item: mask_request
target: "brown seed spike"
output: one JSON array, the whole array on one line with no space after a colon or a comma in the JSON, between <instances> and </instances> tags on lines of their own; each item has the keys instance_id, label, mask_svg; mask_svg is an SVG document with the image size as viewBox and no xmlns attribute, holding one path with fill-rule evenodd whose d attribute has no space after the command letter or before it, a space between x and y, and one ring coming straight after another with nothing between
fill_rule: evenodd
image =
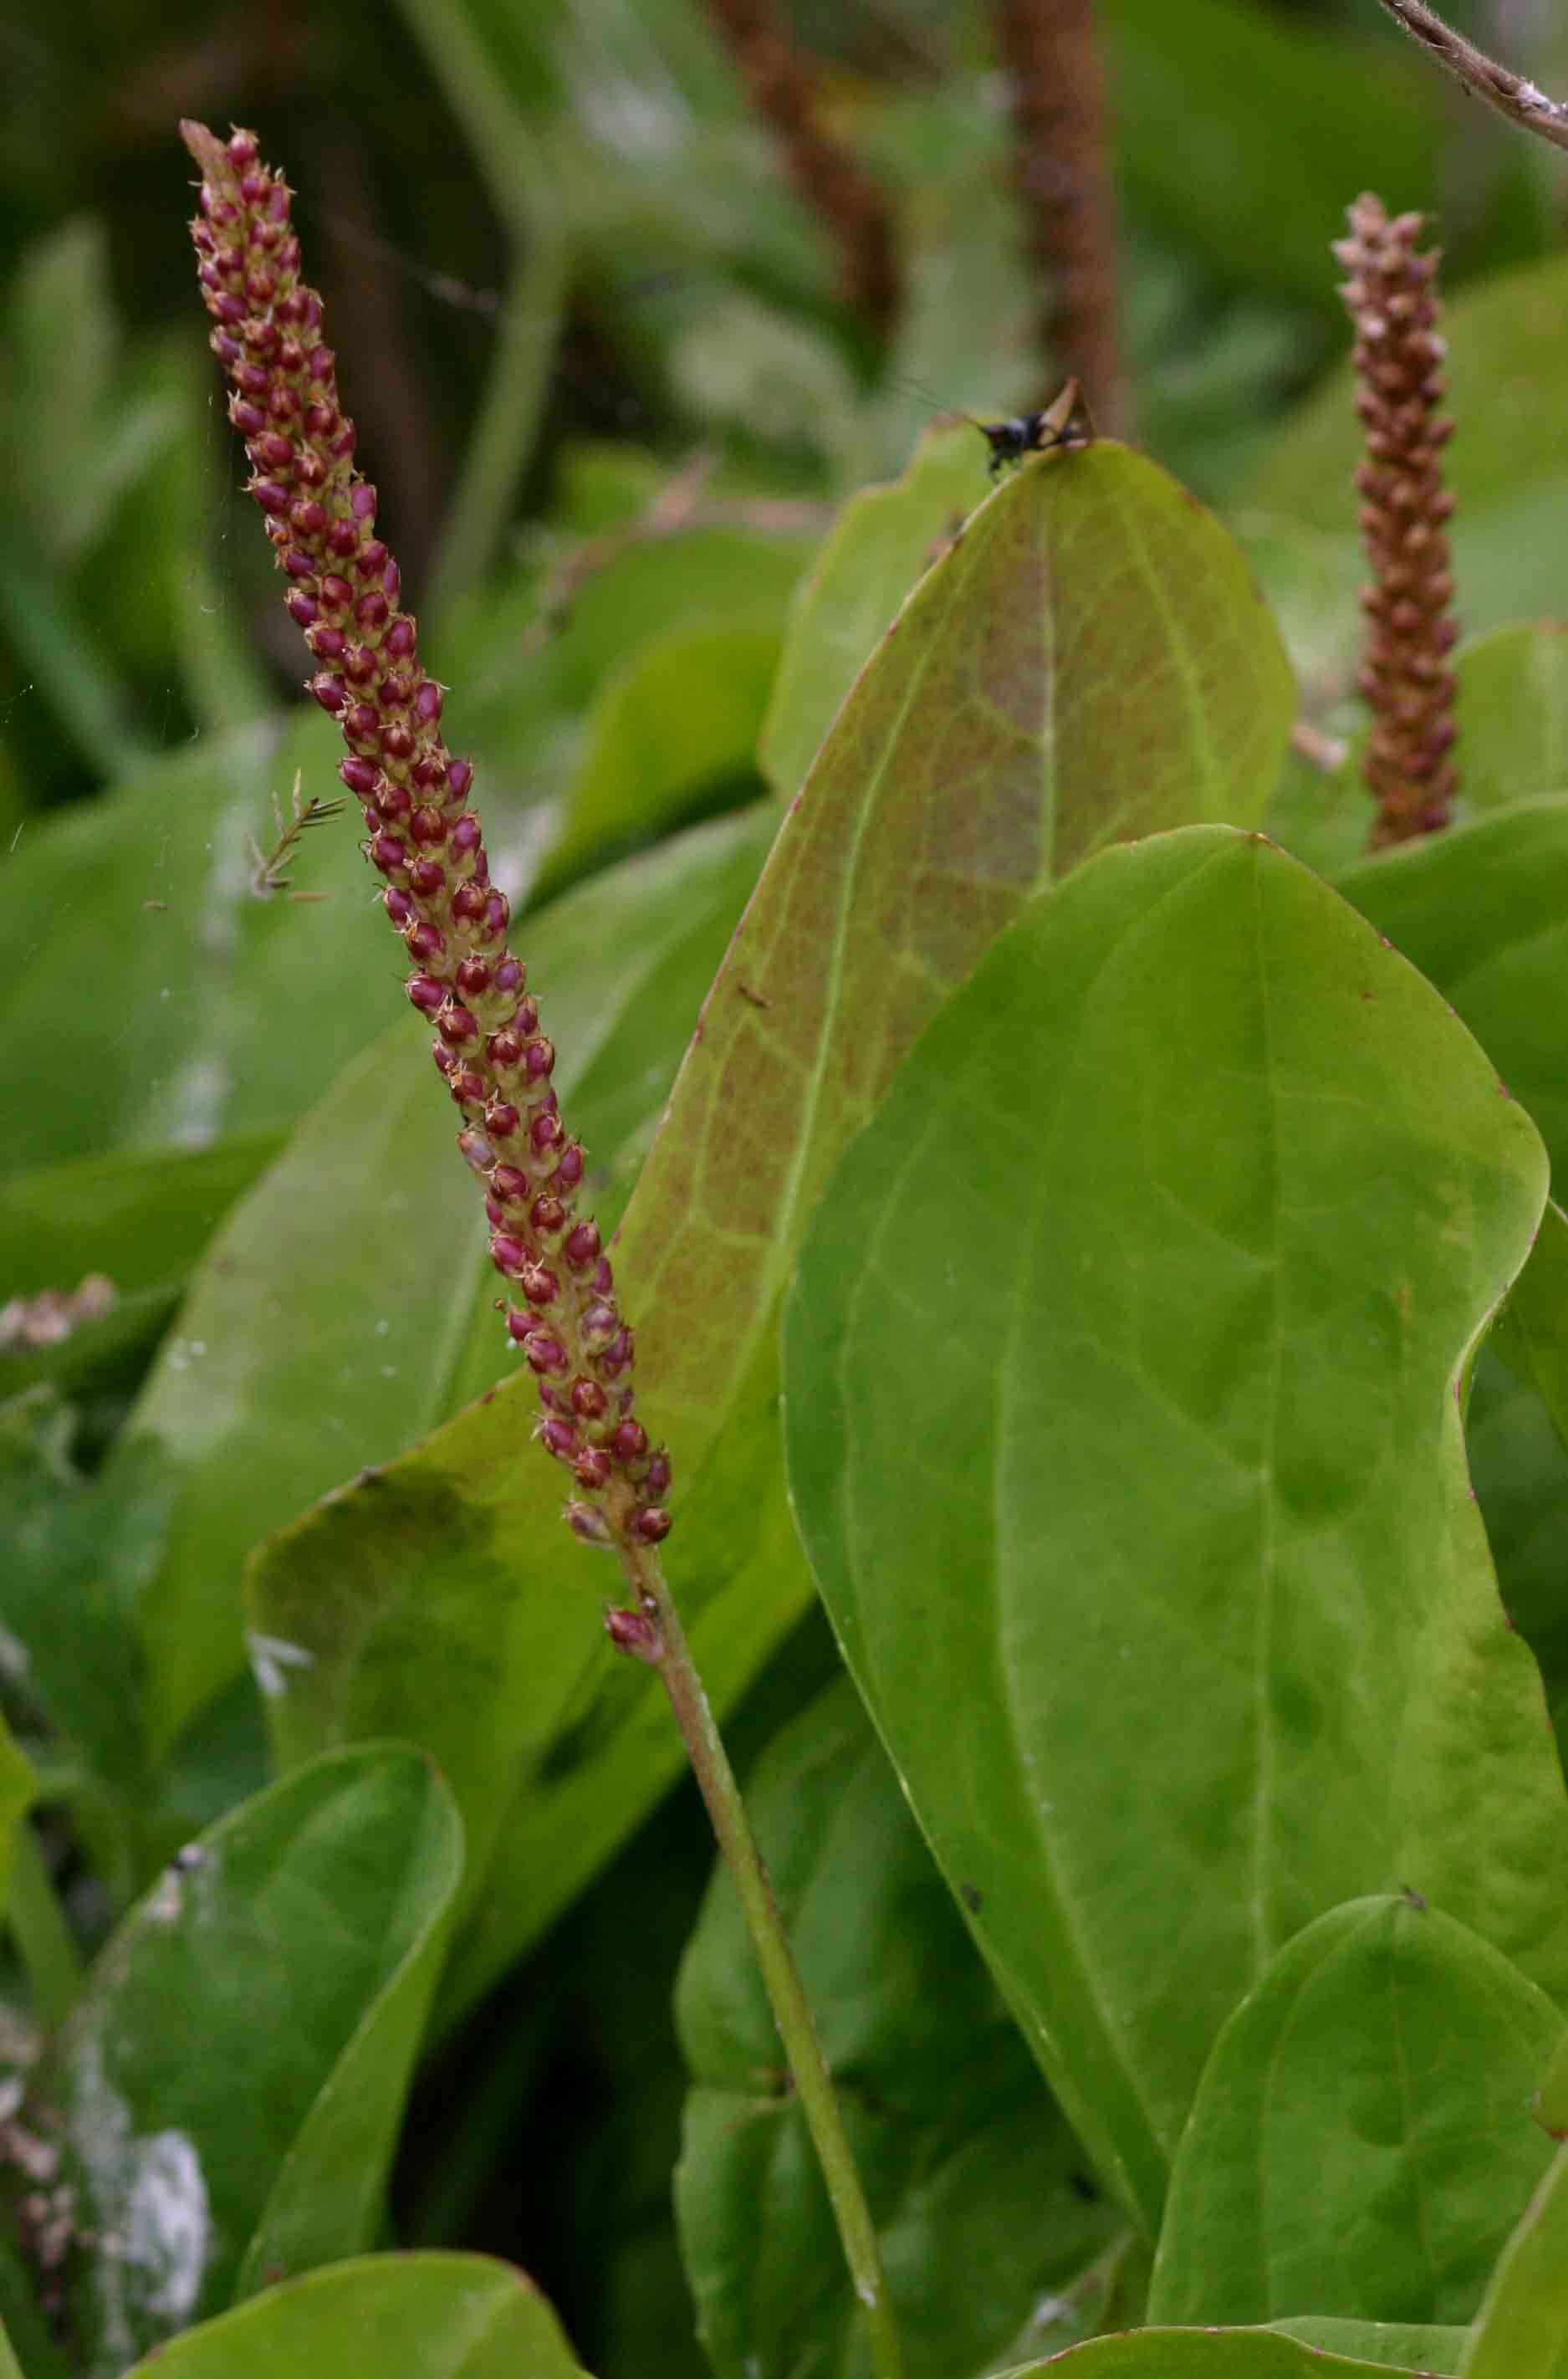
<instances>
[{"instance_id":1,"label":"brown seed spike","mask_svg":"<svg viewBox=\"0 0 1568 2379\"><path fill-rule=\"evenodd\" d=\"M1349 276L1343 292L1356 332L1357 410L1366 430L1365 457L1357 474L1363 542L1375 584L1363 591L1364 645L1357 683L1375 718L1363 771L1379 806L1369 844L1375 850L1435 830L1447 823L1459 777L1447 754L1454 739L1452 675L1441 665L1458 632L1446 613L1453 591L1443 525L1452 511L1437 457L1453 425L1432 417L1443 390L1434 253L1416 254L1424 219L1412 212L1390 220L1381 199L1366 194L1349 209L1351 237L1333 246Z\"/></svg>"}]
</instances>

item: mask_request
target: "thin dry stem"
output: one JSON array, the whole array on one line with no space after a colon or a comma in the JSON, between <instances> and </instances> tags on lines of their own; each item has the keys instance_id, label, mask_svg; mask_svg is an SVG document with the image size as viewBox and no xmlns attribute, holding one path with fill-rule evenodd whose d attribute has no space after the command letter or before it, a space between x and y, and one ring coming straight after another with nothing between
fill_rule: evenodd
<instances>
[{"instance_id":1,"label":"thin dry stem","mask_svg":"<svg viewBox=\"0 0 1568 2379\"><path fill-rule=\"evenodd\" d=\"M995 18L998 43L1009 73L1016 138L1017 176L1044 292L1043 335L1055 368L1080 380L1100 425L1111 435L1126 435L1130 410L1118 329L1118 259L1115 198L1109 163L1106 100L1092 0L996 0Z\"/></svg>"},{"instance_id":2,"label":"thin dry stem","mask_svg":"<svg viewBox=\"0 0 1568 2379\"><path fill-rule=\"evenodd\" d=\"M1381 0L1390 16L1469 91L1513 123L1561 149L1568 149L1568 107L1550 98L1531 82L1487 54L1444 22L1423 0Z\"/></svg>"},{"instance_id":3,"label":"thin dry stem","mask_svg":"<svg viewBox=\"0 0 1568 2379\"><path fill-rule=\"evenodd\" d=\"M751 105L779 140L796 187L827 228L838 252L840 292L845 303L862 316L877 337L886 335L898 310L900 292L891 211L882 187L824 130L818 107L815 72L769 0L707 0L708 13L732 55Z\"/></svg>"}]
</instances>

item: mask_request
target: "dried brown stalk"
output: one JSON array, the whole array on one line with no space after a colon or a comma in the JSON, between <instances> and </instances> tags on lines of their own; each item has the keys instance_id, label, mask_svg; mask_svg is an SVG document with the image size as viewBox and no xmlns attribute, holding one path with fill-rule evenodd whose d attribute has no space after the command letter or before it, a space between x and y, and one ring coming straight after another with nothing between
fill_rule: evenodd
<instances>
[{"instance_id":1,"label":"dried brown stalk","mask_svg":"<svg viewBox=\"0 0 1568 2379\"><path fill-rule=\"evenodd\" d=\"M1130 411L1118 332L1118 272L1116 208L1109 157L1107 108L1092 0L996 0L995 18L998 44L1009 74L1017 148L1017 177L1031 228L1031 245L1046 293L1043 338L1056 373L1069 372L1082 383L1096 421L1110 434L1126 435Z\"/></svg>"},{"instance_id":2,"label":"dried brown stalk","mask_svg":"<svg viewBox=\"0 0 1568 2379\"><path fill-rule=\"evenodd\" d=\"M707 0L709 14L734 59L750 104L780 141L798 190L827 227L838 251L841 296L880 337L887 333L899 308L899 281L890 207L881 187L823 128L818 109L814 72L769 0Z\"/></svg>"},{"instance_id":3,"label":"dried brown stalk","mask_svg":"<svg viewBox=\"0 0 1568 2379\"><path fill-rule=\"evenodd\" d=\"M1391 219L1379 198L1365 194L1349 209L1350 236L1335 244L1334 254L1348 274L1341 290L1356 329L1357 405L1365 429L1365 453L1356 479L1363 499L1359 523L1374 581L1362 592L1366 634L1358 684L1374 716L1363 771L1380 808L1369 842L1373 850L1435 830L1447 824L1458 775L1452 757L1455 682L1448 660L1459 631L1449 611L1453 590L1444 526L1453 504L1442 483L1440 456L1453 427L1436 411L1444 389L1435 279L1438 252L1417 253L1424 218L1412 212Z\"/></svg>"},{"instance_id":4,"label":"dried brown stalk","mask_svg":"<svg viewBox=\"0 0 1568 2379\"><path fill-rule=\"evenodd\" d=\"M1465 90L1514 123L1562 149L1568 149L1568 107L1552 100L1522 76L1491 58L1450 27L1422 0L1382 0L1382 5L1400 26L1459 80Z\"/></svg>"}]
</instances>

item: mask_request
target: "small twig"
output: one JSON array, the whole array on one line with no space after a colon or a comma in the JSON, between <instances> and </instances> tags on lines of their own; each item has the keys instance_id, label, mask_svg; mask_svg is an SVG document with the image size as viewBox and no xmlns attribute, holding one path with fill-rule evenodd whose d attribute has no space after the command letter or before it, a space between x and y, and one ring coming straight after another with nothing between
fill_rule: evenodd
<instances>
[{"instance_id":1,"label":"small twig","mask_svg":"<svg viewBox=\"0 0 1568 2379\"><path fill-rule=\"evenodd\" d=\"M324 800L316 795L301 803L302 771L296 770L291 797L292 819L285 823L280 797L274 792L272 802L278 838L271 853L264 854L253 837L249 844L255 863L250 888L254 897L264 900L283 890L297 903L322 901L330 896L320 892L300 892L293 889L293 878L286 865L305 832L311 827L341 815L346 805L342 798Z\"/></svg>"},{"instance_id":2,"label":"small twig","mask_svg":"<svg viewBox=\"0 0 1568 2379\"><path fill-rule=\"evenodd\" d=\"M1345 763L1350 746L1343 740L1330 736L1305 719L1298 719L1292 727L1290 738L1291 748L1306 764L1322 774L1333 774Z\"/></svg>"},{"instance_id":3,"label":"small twig","mask_svg":"<svg viewBox=\"0 0 1568 2379\"><path fill-rule=\"evenodd\" d=\"M1381 0L1390 15L1469 91L1512 122L1561 149L1568 149L1568 107L1550 98L1526 78L1490 57L1448 25L1422 0Z\"/></svg>"}]
</instances>

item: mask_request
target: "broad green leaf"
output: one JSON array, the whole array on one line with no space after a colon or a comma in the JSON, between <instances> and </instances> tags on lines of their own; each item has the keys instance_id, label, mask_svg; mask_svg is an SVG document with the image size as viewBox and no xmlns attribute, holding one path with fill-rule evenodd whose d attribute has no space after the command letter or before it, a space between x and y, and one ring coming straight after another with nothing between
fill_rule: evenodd
<instances>
[{"instance_id":1,"label":"broad green leaf","mask_svg":"<svg viewBox=\"0 0 1568 2379\"><path fill-rule=\"evenodd\" d=\"M1038 2379L1048 2370L1068 2379L1339 2379L1359 2373L1362 2379L1385 2379L1386 2362L1333 2351L1268 2328L1187 2329L1159 2328L1093 2339L1043 2363L1035 2363L1001 2375L1001 2379Z\"/></svg>"},{"instance_id":2,"label":"broad green leaf","mask_svg":"<svg viewBox=\"0 0 1568 2379\"><path fill-rule=\"evenodd\" d=\"M69 1459L73 1416L47 1389L37 1389L0 1408L0 1617L14 1673L71 1748L135 1805L145 1800L147 1755L134 1603L154 1570L173 1494L173 1482L149 1446L119 1465L114 1477L85 1480Z\"/></svg>"},{"instance_id":3,"label":"broad green leaf","mask_svg":"<svg viewBox=\"0 0 1568 2379\"><path fill-rule=\"evenodd\" d=\"M356 1469L386 1462L513 1366L497 1318L482 1201L455 1148L458 1121L428 1057L428 1036L406 1015L350 1062L213 1242L110 1466L111 1478L152 1441L175 1466L180 1487L163 1557L141 1603L152 1732L161 1747L237 1671L243 1658L240 1574L249 1550ZM595 1158L632 1177L678 1063L694 1012L759 865L773 822L766 813L703 830L559 903L528 928L529 976L563 1050L557 1082ZM379 1648L357 1625L322 1648L332 1660L379 1665ZM493 1585L480 1631L502 1639ZM262 1635L290 1635L279 1613L261 1613ZM471 1753L443 1744L454 1779ZM263 1649L258 1671L266 1685L280 1673ZM474 1716L465 1682L460 1725L465 1737ZM362 1732L406 1733L390 1719ZM438 1594L418 1605L428 1624Z\"/></svg>"},{"instance_id":4,"label":"broad green leaf","mask_svg":"<svg viewBox=\"0 0 1568 2379\"><path fill-rule=\"evenodd\" d=\"M1078 2149L970 1941L848 1680L840 1679L776 1739L748 1783L748 1805L832 2071L884 2253L893 2306L908 2342L910 2379L951 2379L991 2368L1043 2295L1055 2296L1111 2240L1117 2224L1108 2205L1086 2203L1071 2183ZM783 2070L778 2039L728 1872L718 1869L688 1948L677 1992L677 2016L692 2083L676 2185L678 2217L705 2349L720 2379L860 2373L865 2349L812 2141Z\"/></svg>"},{"instance_id":5,"label":"broad green leaf","mask_svg":"<svg viewBox=\"0 0 1568 2379\"><path fill-rule=\"evenodd\" d=\"M274 1134L251 1134L217 1143L210 1149L115 1153L38 1167L0 1179L0 1298L54 1293L69 1299L89 1282L106 1288L113 1300L105 1310L73 1322L64 1336L30 1334L0 1353L0 1399L44 1381L62 1385L126 1374L131 1383L177 1306L180 1288L221 1216L262 1169L280 1143Z\"/></svg>"},{"instance_id":6,"label":"broad green leaf","mask_svg":"<svg viewBox=\"0 0 1568 2379\"><path fill-rule=\"evenodd\" d=\"M1301 2317L1270 2324L1274 2330L1343 2357L1361 2357L1377 2366L1428 2374L1429 2379L1447 2379L1458 2372L1467 2331L1448 2325L1382 2324L1359 2320L1316 2317Z\"/></svg>"},{"instance_id":7,"label":"broad green leaf","mask_svg":"<svg viewBox=\"0 0 1568 2379\"><path fill-rule=\"evenodd\" d=\"M1453 828L1345 871L1335 877L1336 888L1443 994L1491 1057L1509 1092L1525 1104L1545 1140L1557 1178L1568 1181L1568 1021L1561 994L1568 971L1568 798L1518 804L1468 827Z\"/></svg>"},{"instance_id":8,"label":"broad green leaf","mask_svg":"<svg viewBox=\"0 0 1568 2379\"><path fill-rule=\"evenodd\" d=\"M38 1780L31 1764L18 1745L4 1716L0 1714L0 1915L5 1911L9 1894L16 1830L26 1821L27 1811L38 1796Z\"/></svg>"},{"instance_id":9,"label":"broad green leaf","mask_svg":"<svg viewBox=\"0 0 1568 2379\"><path fill-rule=\"evenodd\" d=\"M1330 881L1365 859L1369 836L1377 812L1361 775L1358 755L1348 750L1337 766L1322 770L1292 750L1275 789L1263 822L1266 832L1295 857Z\"/></svg>"},{"instance_id":10,"label":"broad green leaf","mask_svg":"<svg viewBox=\"0 0 1568 2379\"><path fill-rule=\"evenodd\" d=\"M1466 1454L1506 1612L1537 1657L1561 1750L1568 1742L1568 1602L1562 1587L1568 1571L1568 1455L1536 1389L1506 1368L1489 1342L1477 1360L1465 1416Z\"/></svg>"},{"instance_id":11,"label":"broad green leaf","mask_svg":"<svg viewBox=\"0 0 1568 2379\"><path fill-rule=\"evenodd\" d=\"M1306 2307L1387 2323L1465 2324L1475 2313L1490 2269L1550 2157L1550 2144L1529 2119L1530 2095L1564 2021L1550 2000L1476 1934L1413 1895L1357 1901L1321 1916L1288 1942L1223 2027L1205 2068L1175 2162L1148 2306L1152 2324L1268 2322Z\"/></svg>"},{"instance_id":12,"label":"broad green leaf","mask_svg":"<svg viewBox=\"0 0 1568 2379\"><path fill-rule=\"evenodd\" d=\"M278 2379L286 2373L331 2374L335 2379L582 2379L581 2371L548 2304L519 2270L485 2256L428 2252L356 2257L285 2283L172 2339L135 2365L125 2379Z\"/></svg>"},{"instance_id":13,"label":"broad green leaf","mask_svg":"<svg viewBox=\"0 0 1568 2379\"><path fill-rule=\"evenodd\" d=\"M1522 801L1561 792L1568 784L1568 626L1544 622L1499 630L1465 644L1454 656L1455 700L1461 766L1460 818L1465 822ZM1297 857L1333 881L1364 861L1376 809L1361 773L1366 733L1357 731L1340 767L1323 773L1292 752L1265 818L1266 829Z\"/></svg>"},{"instance_id":14,"label":"broad green leaf","mask_svg":"<svg viewBox=\"0 0 1568 2379\"><path fill-rule=\"evenodd\" d=\"M586 747L567 793L562 828L540 868L535 896L546 899L608 852L657 838L704 800L755 782L754 753L779 649L777 629L726 628L668 635L644 645L601 685L585 725Z\"/></svg>"},{"instance_id":15,"label":"broad green leaf","mask_svg":"<svg viewBox=\"0 0 1568 2379\"><path fill-rule=\"evenodd\" d=\"M1568 2373L1568 2148L1559 2148L1549 2173L1502 2254L1460 2364L1462 2379L1563 2379Z\"/></svg>"},{"instance_id":16,"label":"broad green leaf","mask_svg":"<svg viewBox=\"0 0 1568 2379\"><path fill-rule=\"evenodd\" d=\"M1568 2032L1557 2042L1536 2095L1533 2109L1536 2119L1550 2138L1560 2140L1568 2135Z\"/></svg>"},{"instance_id":17,"label":"broad green leaf","mask_svg":"<svg viewBox=\"0 0 1568 2379\"><path fill-rule=\"evenodd\" d=\"M0 2326L0 2379L25 2379L4 2328Z\"/></svg>"},{"instance_id":18,"label":"broad green leaf","mask_svg":"<svg viewBox=\"0 0 1568 2379\"><path fill-rule=\"evenodd\" d=\"M332 897L310 906L254 898L252 839L267 847L275 837L271 793L286 794L300 766L308 792L336 792L334 731L320 716L298 722L281 747L275 724L211 743L30 828L7 866L8 901L37 946L28 966L13 969L1 1007L8 1163L26 1167L111 1147L198 1146L227 1133L282 1127L308 1106L376 1028L392 994L387 924L369 905L352 816L308 837L296 874L299 886ZM41 1095L37 1052L48 1049L52 1081L82 1086L75 1095Z\"/></svg>"},{"instance_id":19,"label":"broad green leaf","mask_svg":"<svg viewBox=\"0 0 1568 2379\"><path fill-rule=\"evenodd\" d=\"M671 534L655 498L644 518L565 548L545 575L498 593L487 587L441 628L441 670L460 687L466 731L485 753L496 781L526 785L534 804L567 794L578 771L588 765L588 746L607 686L619 677L633 678L665 641L735 633L777 639L812 540L797 526L771 536L737 525L694 526Z\"/></svg>"},{"instance_id":20,"label":"broad green leaf","mask_svg":"<svg viewBox=\"0 0 1568 2379\"><path fill-rule=\"evenodd\" d=\"M44 2094L61 2110L63 2165L84 2226L118 2238L119 2252L86 2258L71 2282L71 2309L92 2379L123 2371L128 2360L266 2280L364 2251L378 2232L385 2176L462 1862L461 1829L449 1793L428 1761L405 1746L368 1745L330 1755L242 1805L175 1859L109 1943L44 2077Z\"/></svg>"},{"instance_id":21,"label":"broad green leaf","mask_svg":"<svg viewBox=\"0 0 1568 2379\"><path fill-rule=\"evenodd\" d=\"M1563 1445L1568 1448L1568 1217L1555 1202L1548 1202L1528 1260L1498 1316L1490 1343L1514 1373L1535 1388Z\"/></svg>"},{"instance_id":22,"label":"broad green leaf","mask_svg":"<svg viewBox=\"0 0 1568 2379\"><path fill-rule=\"evenodd\" d=\"M1456 692L1454 708L1462 795L1468 809L1488 813L1514 802L1568 790L1568 623L1550 621L1501 629L1464 645L1455 658Z\"/></svg>"},{"instance_id":23,"label":"broad green leaf","mask_svg":"<svg viewBox=\"0 0 1568 2379\"><path fill-rule=\"evenodd\" d=\"M1110 448L1029 464L995 495L919 589L848 700L778 841L715 986L618 1241L616 1280L638 1334L645 1409L673 1451L679 1522L666 1555L716 1709L726 1709L807 1604L811 1588L782 1488L773 1334L778 1298L809 1209L850 1134L865 1120L915 1034L1033 890L1104 840L1201 812L1256 815L1278 770L1294 696L1276 635L1223 530L1142 458ZM450 2006L475 1997L572 1897L678 1771L681 1758L657 1681L605 1660L596 1627L565 1582L609 1580L558 1528L561 1484L546 1463L518 1458L533 1426L533 1396L507 1389L270 1550L257 1573L257 1625L311 1656L276 1708L284 1757L353 1733L392 1730L434 1747L464 1806L476 1878L497 1844L476 1923L452 1977Z\"/></svg>"},{"instance_id":24,"label":"broad green leaf","mask_svg":"<svg viewBox=\"0 0 1568 2379\"><path fill-rule=\"evenodd\" d=\"M6 1297L74 1286L90 1271L106 1274L122 1293L162 1285L185 1275L223 1214L254 1180L282 1144L276 1133L259 1132L235 1136L205 1147L121 1151L17 1172L0 1177L0 1287Z\"/></svg>"},{"instance_id":25,"label":"broad green leaf","mask_svg":"<svg viewBox=\"0 0 1568 2379\"><path fill-rule=\"evenodd\" d=\"M985 491L984 449L971 426L927 430L899 480L862 489L846 504L797 596L763 732L758 759L778 794L790 800L801 786L846 694L917 581L957 532Z\"/></svg>"},{"instance_id":26,"label":"broad green leaf","mask_svg":"<svg viewBox=\"0 0 1568 2379\"><path fill-rule=\"evenodd\" d=\"M1107 0L1103 13L1118 133L1118 159L1140 210L1187 247L1199 248L1214 271L1284 291L1324 310L1336 304L1328 243L1342 234L1347 195L1365 186L1420 192L1432 187L1443 117L1441 90L1392 43L1327 34L1272 10L1214 0L1184 0L1177 18L1163 0ZM1291 160L1289 202L1281 200L1280 166L1284 154ZM1202 127L1201 138L1183 138L1179 127Z\"/></svg>"},{"instance_id":27,"label":"broad green leaf","mask_svg":"<svg viewBox=\"0 0 1568 2379\"><path fill-rule=\"evenodd\" d=\"M1444 477L1456 502L1449 532L1466 628L1474 634L1562 609L1563 579L1557 526L1568 498L1568 454L1560 437L1555 392L1568 371L1568 259L1555 257L1497 273L1453 296L1444 309L1446 410L1461 427L1443 456ZM1271 442L1241 501L1260 513L1293 519L1333 540L1343 628L1338 661L1348 664L1359 632L1356 591L1364 569L1357 547L1352 479L1362 440L1347 361L1336 368ZM1370 187L1390 187L1379 166L1361 177ZM1336 156L1341 189L1360 186ZM1272 593L1274 573L1265 570L1265 586Z\"/></svg>"},{"instance_id":28,"label":"broad green leaf","mask_svg":"<svg viewBox=\"0 0 1568 2379\"><path fill-rule=\"evenodd\" d=\"M39 2303L36 2277L32 2265L15 2236L0 2237L0 2303L12 2352L20 2362L26 2379L78 2379L73 2364L54 2335L50 2322Z\"/></svg>"},{"instance_id":29,"label":"broad green leaf","mask_svg":"<svg viewBox=\"0 0 1568 2379\"><path fill-rule=\"evenodd\" d=\"M785 1310L786 1430L793 1505L841 1644L949 1883L981 1894L975 1934L1076 2126L1152 2229L1176 2141L1215 2033L1283 1943L1329 1906L1411 1879L1556 1996L1568 1988L1564 1802L1530 1655L1506 1626L1465 1478L1455 1388L1471 1347L1528 1250L1546 1192L1539 1138L1439 996L1321 883L1260 838L1212 829L1162 837L1107 855L1031 908L930 1032L821 1204ZM941 1677L943 1724L931 1725L931 1679Z\"/></svg>"}]
</instances>

